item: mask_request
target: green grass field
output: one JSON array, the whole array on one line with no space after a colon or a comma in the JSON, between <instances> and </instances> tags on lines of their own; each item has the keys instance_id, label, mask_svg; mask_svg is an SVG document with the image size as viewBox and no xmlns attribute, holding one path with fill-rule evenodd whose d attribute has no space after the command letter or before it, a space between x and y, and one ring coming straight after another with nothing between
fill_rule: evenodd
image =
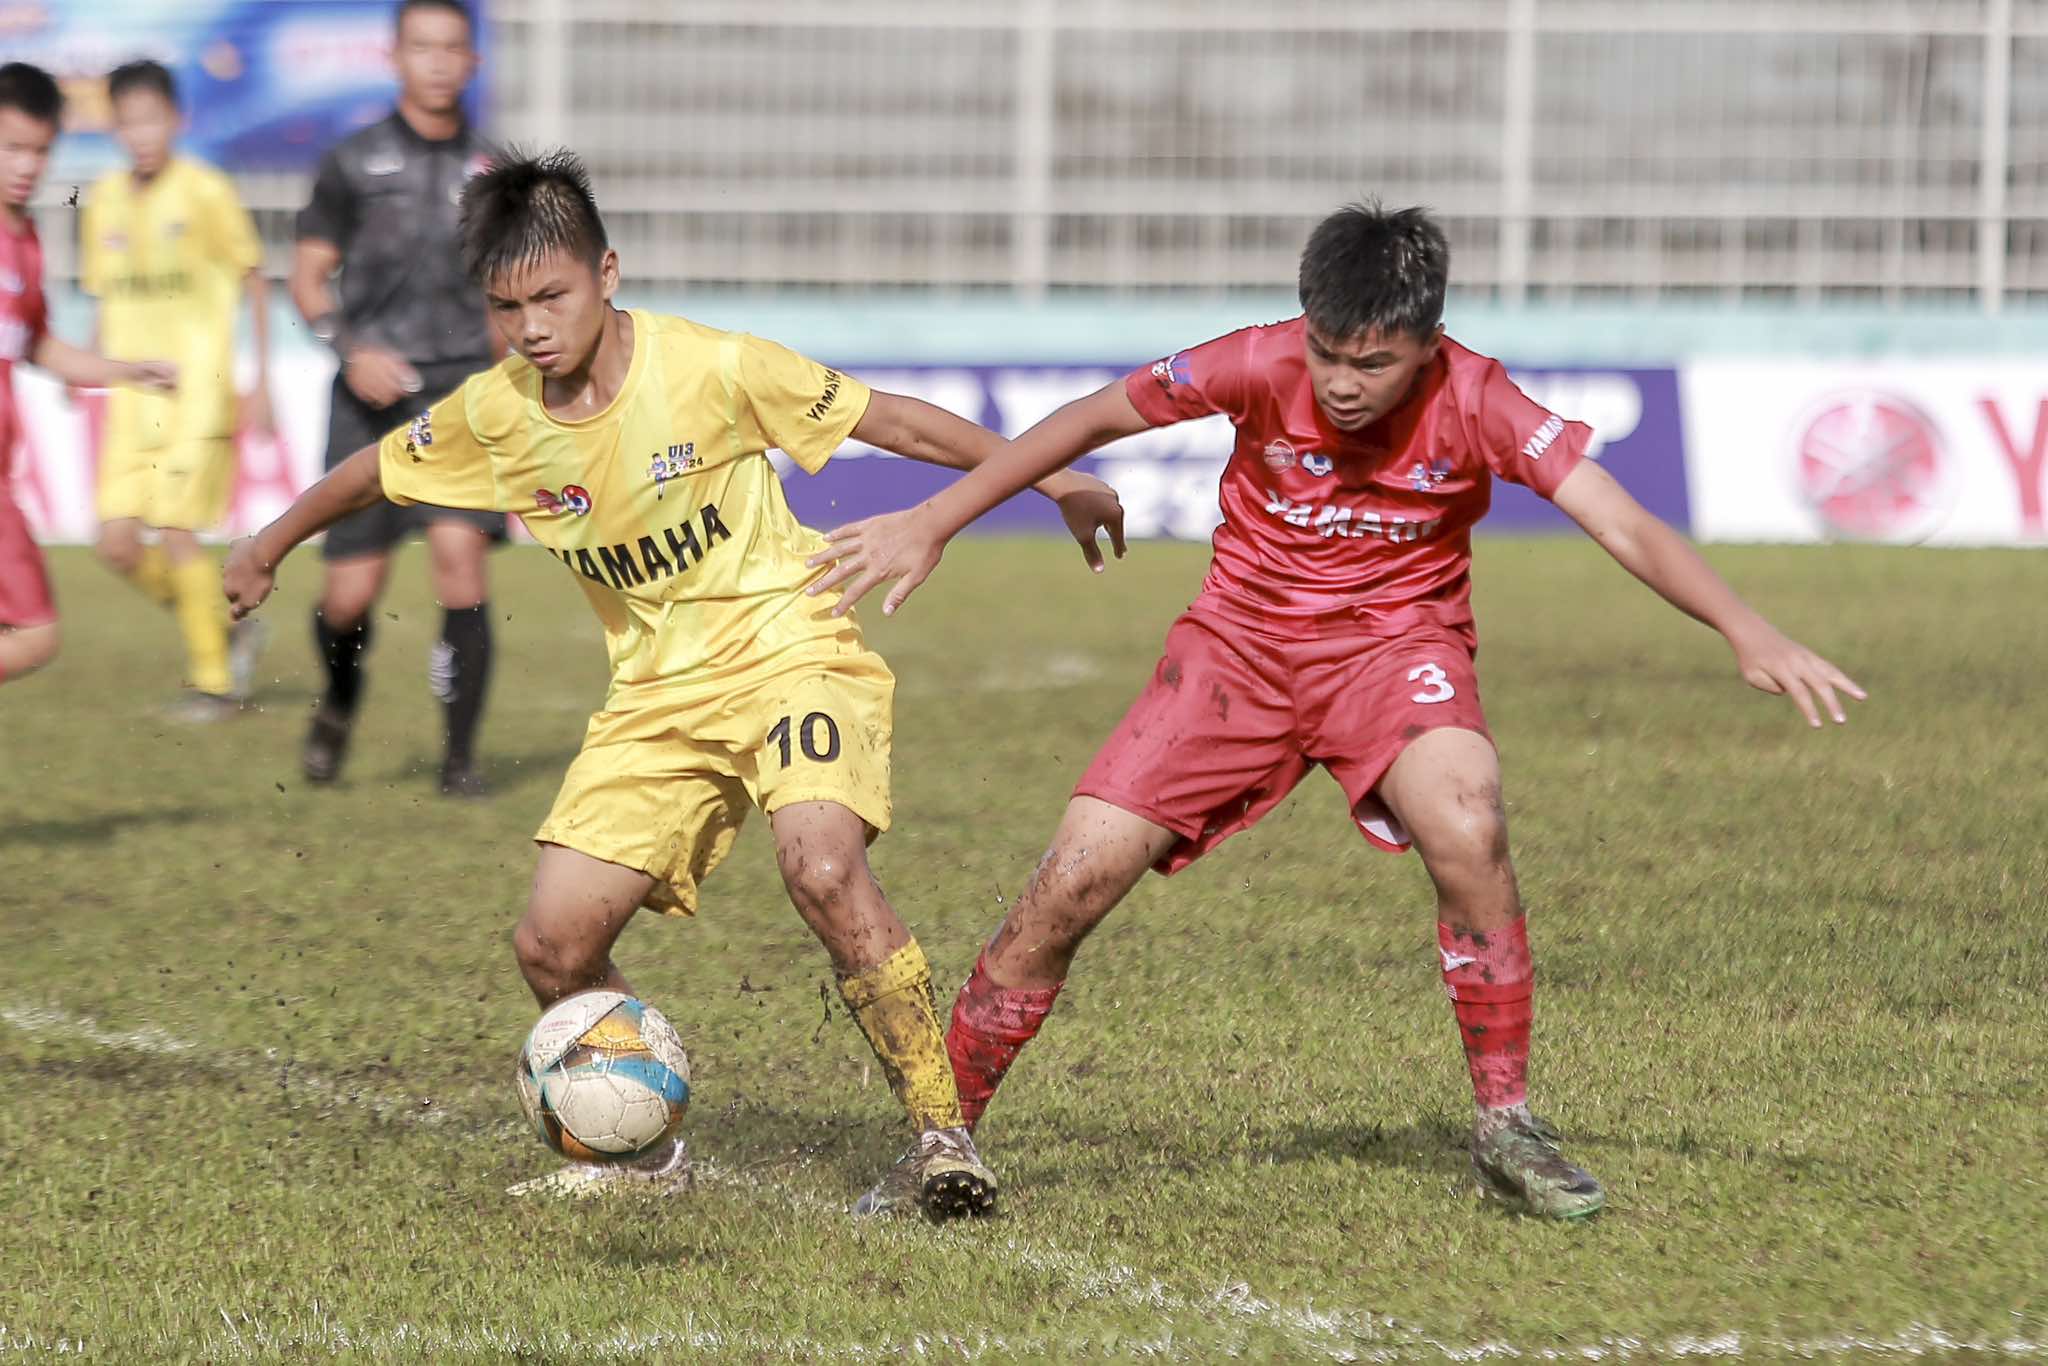
<instances>
[{"instance_id":1,"label":"green grass field","mask_svg":"<svg viewBox=\"0 0 2048 1366\"><path fill-rule=\"evenodd\" d=\"M371 696L345 785L312 792L296 776L296 748L314 682L305 611L318 569L310 555L287 566L260 715L207 731L159 720L175 674L173 629L74 550L55 553L69 651L49 673L0 690L0 1356L78 1348L99 1361L352 1357L367 1360L1387 1359L2048 1353L2048 1010L2048 822L2038 555L1845 549L1715 551L1737 587L1871 688L1848 729L1811 734L1788 705L1742 687L1717 639L1667 610L1585 542L1498 540L1480 552L1481 672L1500 745L1539 969L1535 1098L1611 1190L1605 1216L1568 1228L1507 1217L1472 1196L1461 1149L1470 1096L1434 953L1432 898L1418 860L1380 855L1348 830L1336 785L1317 775L1266 824L1174 880L1148 879L1088 947L1047 1033L1024 1056L981 1132L1005 1183L1003 1218L980 1226L856 1225L842 1212L901 1147L893 1103L780 886L758 821L711 884L696 922L637 922L619 958L692 1049L698 1188L685 1199L532 1207L501 1193L551 1160L519 1122L509 1063L534 1012L509 955L536 826L606 680L598 634L566 572L531 548L498 558L499 670L484 745L495 797L471 806L439 800L422 551L410 551L372 663ZM1147 545L1101 580L1047 542L964 543L899 619L869 625L898 672L897 828L875 848L878 871L951 992L1042 849L1074 778L1148 672L1166 626L1200 580L1201 549Z\"/></svg>"}]
</instances>

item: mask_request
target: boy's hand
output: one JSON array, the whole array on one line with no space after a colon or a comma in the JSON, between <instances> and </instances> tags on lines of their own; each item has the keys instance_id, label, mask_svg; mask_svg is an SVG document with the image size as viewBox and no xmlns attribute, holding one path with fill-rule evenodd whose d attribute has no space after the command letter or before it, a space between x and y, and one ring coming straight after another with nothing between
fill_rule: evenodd
<instances>
[{"instance_id":1,"label":"boy's hand","mask_svg":"<svg viewBox=\"0 0 2048 1366\"><path fill-rule=\"evenodd\" d=\"M255 610L274 590L275 568L263 563L257 552L254 537L244 537L233 542L223 567L222 579L224 593L230 605L231 616L238 621Z\"/></svg>"},{"instance_id":2,"label":"boy's hand","mask_svg":"<svg viewBox=\"0 0 2048 1366\"><path fill-rule=\"evenodd\" d=\"M830 572L806 588L807 595L816 596L843 584L847 585L829 615L844 616L869 590L890 579L899 580L883 604L884 615L891 614L921 585L940 561L946 541L926 527L921 507L871 517L825 533L830 546L808 558L808 566L832 565Z\"/></svg>"},{"instance_id":3,"label":"boy's hand","mask_svg":"<svg viewBox=\"0 0 2048 1366\"><path fill-rule=\"evenodd\" d=\"M178 379L178 367L171 362L151 360L128 362L121 382L138 387L163 392L175 391Z\"/></svg>"},{"instance_id":4,"label":"boy's hand","mask_svg":"<svg viewBox=\"0 0 2048 1366\"><path fill-rule=\"evenodd\" d=\"M423 382L417 371L399 354L386 348L373 346L357 346L349 352L342 369L345 384L363 403L376 408L387 408L420 391Z\"/></svg>"},{"instance_id":5,"label":"boy's hand","mask_svg":"<svg viewBox=\"0 0 2048 1366\"><path fill-rule=\"evenodd\" d=\"M1098 532L1107 531L1114 555L1121 560L1127 552L1123 535L1124 511L1115 490L1104 482L1089 475L1069 471L1069 477L1086 484L1058 496L1057 504L1066 526L1081 547L1085 562L1093 572L1102 573L1105 565L1097 540Z\"/></svg>"},{"instance_id":6,"label":"boy's hand","mask_svg":"<svg viewBox=\"0 0 2048 1366\"><path fill-rule=\"evenodd\" d=\"M1811 727L1823 725L1816 697L1836 724L1845 724L1846 716L1836 690L1860 701L1867 699L1865 691L1833 664L1764 623L1748 632L1728 638L1736 653L1739 672L1750 685L1768 693L1789 695Z\"/></svg>"}]
</instances>

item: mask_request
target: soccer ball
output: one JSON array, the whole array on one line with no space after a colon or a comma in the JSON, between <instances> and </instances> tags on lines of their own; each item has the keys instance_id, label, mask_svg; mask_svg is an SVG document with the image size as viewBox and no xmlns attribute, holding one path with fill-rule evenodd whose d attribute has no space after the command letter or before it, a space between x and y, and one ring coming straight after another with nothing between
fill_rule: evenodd
<instances>
[{"instance_id":1,"label":"soccer ball","mask_svg":"<svg viewBox=\"0 0 2048 1366\"><path fill-rule=\"evenodd\" d=\"M543 1014L520 1049L515 1075L523 1110L543 1141L562 1156L585 1162L620 1162L636 1157L672 1136L684 1120L689 1098L689 1060L676 1030L659 1011L639 1000L615 991L591 990L562 999Z\"/></svg>"}]
</instances>

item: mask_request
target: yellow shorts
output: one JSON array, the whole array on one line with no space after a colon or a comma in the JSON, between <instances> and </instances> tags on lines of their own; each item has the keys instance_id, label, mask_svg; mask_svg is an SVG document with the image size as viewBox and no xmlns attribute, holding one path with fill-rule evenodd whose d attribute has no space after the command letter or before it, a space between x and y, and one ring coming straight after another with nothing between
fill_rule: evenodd
<instances>
[{"instance_id":1,"label":"yellow shorts","mask_svg":"<svg viewBox=\"0 0 2048 1366\"><path fill-rule=\"evenodd\" d=\"M152 527L204 531L215 527L226 517L236 472L236 458L231 438L175 442L143 451L111 442L102 452L99 475L97 509L101 522L135 518Z\"/></svg>"},{"instance_id":2,"label":"yellow shorts","mask_svg":"<svg viewBox=\"0 0 2048 1366\"><path fill-rule=\"evenodd\" d=\"M890 757L894 679L885 663L850 631L814 651L797 652L785 667L714 694L682 695L657 705L598 712L590 721L583 747L569 769L550 813L534 838L651 874L657 882L644 905L671 915L695 914L699 885L728 853L750 805L770 814L794 802L831 801L851 809L877 834L890 824Z\"/></svg>"}]
</instances>

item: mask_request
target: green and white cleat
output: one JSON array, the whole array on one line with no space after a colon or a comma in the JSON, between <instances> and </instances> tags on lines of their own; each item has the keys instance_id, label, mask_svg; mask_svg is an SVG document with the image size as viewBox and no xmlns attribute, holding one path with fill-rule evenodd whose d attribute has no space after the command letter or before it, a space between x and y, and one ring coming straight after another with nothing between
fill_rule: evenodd
<instances>
[{"instance_id":1,"label":"green and white cleat","mask_svg":"<svg viewBox=\"0 0 2048 1366\"><path fill-rule=\"evenodd\" d=\"M1476 1125L1470 1151L1473 1170L1482 1194L1524 1214L1556 1219L1582 1219L1598 1213L1606 1203L1603 1187L1589 1172L1566 1161L1560 1151L1561 1134L1555 1127L1519 1106L1483 1115Z\"/></svg>"},{"instance_id":2,"label":"green and white cleat","mask_svg":"<svg viewBox=\"0 0 2048 1366\"><path fill-rule=\"evenodd\" d=\"M959 1217L986 1217L996 1212L997 1181L994 1173L982 1162L966 1128L926 1130L871 1190L862 1196L853 1210L858 1217L923 1214L937 1224Z\"/></svg>"},{"instance_id":3,"label":"green and white cleat","mask_svg":"<svg viewBox=\"0 0 2048 1366\"><path fill-rule=\"evenodd\" d=\"M537 1197L583 1200L619 1193L634 1193L661 1196L675 1195L692 1187L692 1173L684 1140L678 1135L669 1146L629 1163L606 1165L571 1162L548 1174L508 1186L507 1193L516 1198Z\"/></svg>"}]
</instances>

